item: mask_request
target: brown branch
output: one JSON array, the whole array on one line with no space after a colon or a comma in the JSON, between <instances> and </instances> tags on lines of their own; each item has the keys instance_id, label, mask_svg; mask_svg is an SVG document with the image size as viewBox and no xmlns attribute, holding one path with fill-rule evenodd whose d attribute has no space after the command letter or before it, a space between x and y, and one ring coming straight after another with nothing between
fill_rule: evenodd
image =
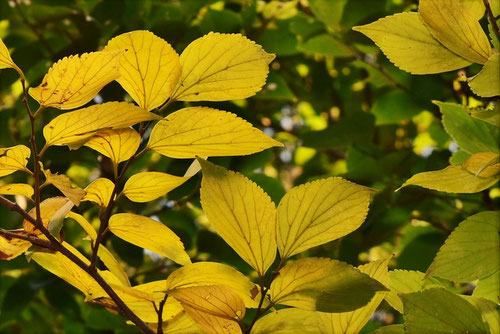
<instances>
[{"instance_id":1,"label":"brown branch","mask_svg":"<svg viewBox=\"0 0 500 334\"><path fill-rule=\"evenodd\" d=\"M491 25L498 40L500 41L500 29L497 23L497 18L495 18L490 5L489 0L483 0L483 2L485 6L488 19Z\"/></svg>"},{"instance_id":2,"label":"brown branch","mask_svg":"<svg viewBox=\"0 0 500 334\"><path fill-rule=\"evenodd\" d=\"M163 334L163 312L164 306L167 300L168 295L169 294L165 293L164 297L160 302L158 308L155 303L153 303L155 311L157 312L158 317L157 334Z\"/></svg>"}]
</instances>

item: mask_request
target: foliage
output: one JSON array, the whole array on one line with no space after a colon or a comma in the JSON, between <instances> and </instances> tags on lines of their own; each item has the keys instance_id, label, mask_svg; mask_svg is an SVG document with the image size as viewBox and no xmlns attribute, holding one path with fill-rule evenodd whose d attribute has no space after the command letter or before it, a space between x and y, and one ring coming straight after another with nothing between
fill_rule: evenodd
<instances>
[{"instance_id":1,"label":"foliage","mask_svg":"<svg viewBox=\"0 0 500 334\"><path fill-rule=\"evenodd\" d=\"M0 89L1 108L0 191L2 221L0 232L0 331L7 333L134 333L366 333L492 333L500 331L499 293L500 169L500 74L498 67L500 0L413 0L175 1L101 1L17 0L0 4Z\"/></svg>"}]
</instances>

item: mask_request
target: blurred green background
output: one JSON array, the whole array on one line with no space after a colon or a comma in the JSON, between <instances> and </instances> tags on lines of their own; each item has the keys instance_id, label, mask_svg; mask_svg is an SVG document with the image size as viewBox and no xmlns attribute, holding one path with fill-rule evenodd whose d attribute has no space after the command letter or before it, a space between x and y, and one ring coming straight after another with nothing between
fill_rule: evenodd
<instances>
[{"instance_id":1,"label":"blurred green background","mask_svg":"<svg viewBox=\"0 0 500 334\"><path fill-rule=\"evenodd\" d=\"M100 50L114 35L133 30L149 30L168 41L179 53L193 40L211 31L243 34L278 56L272 64L267 84L256 96L244 101L204 102L200 104L233 112L285 144L284 148L267 150L251 156L211 159L217 164L245 174L268 192L275 203L293 186L322 177L340 176L378 190L365 222L360 229L341 239L313 249L299 256L319 256L335 258L356 265L396 254L390 267L425 271L449 233L463 219L482 210L498 208L500 203L499 187L469 195L446 194L415 187L394 191L414 173L444 168L457 147L441 126L439 109L431 101L451 101L476 106L480 105L455 71L440 75L413 76L394 67L371 41L350 28L398 12L417 9L417 0L331 0L271 1L231 0L221 1L199 0L1 0L0 5L0 36L11 51L12 58L25 72L29 85L37 86L52 63L65 56ZM124 324L123 318L83 302L83 296L75 289L21 256L9 262L0 261L0 333L134 333L135 329ZM202 176L198 175L164 198L145 204L133 203L124 198L118 203L118 209L157 217L179 235L194 259L226 262L251 276L251 270L223 240L211 231L199 204L199 187ZM3 70L0 74L0 148L28 142L30 127L20 97L22 87L14 70ZM53 147L44 156L44 164L54 172L66 173L82 188L99 176L112 177L111 163L87 147L71 152L65 147ZM109 238L105 244L116 252L134 284L165 278L175 265L116 238ZM149 152L131 166L129 174L145 169L182 175L192 161L171 159ZM368 332L381 325L400 322L400 316L384 303L363 331ZM79 227L69 219L65 225L66 239L85 253L90 249ZM94 102L131 100L117 83L113 82L104 88ZM0 226L7 229L20 228L21 219L0 206ZM96 225L98 210L84 201L77 210ZM41 127L62 111L48 108L39 124L38 137L42 145ZM16 173L4 178L0 182L27 182L24 175ZM168 108L173 111L182 107L184 103L176 102ZM55 190L47 188L44 197L57 194ZM468 77L480 69L472 65ZM468 286L457 286L463 293Z\"/></svg>"}]
</instances>

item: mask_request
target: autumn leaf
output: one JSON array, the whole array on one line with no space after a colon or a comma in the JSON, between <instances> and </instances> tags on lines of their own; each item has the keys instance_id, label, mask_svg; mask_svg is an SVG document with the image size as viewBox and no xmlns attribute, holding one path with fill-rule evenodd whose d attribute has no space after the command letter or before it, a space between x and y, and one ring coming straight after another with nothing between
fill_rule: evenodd
<instances>
[{"instance_id":1,"label":"autumn leaf","mask_svg":"<svg viewBox=\"0 0 500 334\"><path fill-rule=\"evenodd\" d=\"M62 208L71 200L65 197L52 197L44 200L40 203L40 207L41 219L44 227L48 229L50 228L50 224L52 219L58 212ZM32 223L25 219L23 222L23 227L26 232L38 235L40 235L42 232L34 227ZM36 208L34 207L27 213L32 217L36 219Z\"/></svg>"},{"instance_id":2,"label":"autumn leaf","mask_svg":"<svg viewBox=\"0 0 500 334\"><path fill-rule=\"evenodd\" d=\"M274 146L283 146L282 144L267 136L261 131L255 128L251 124L231 113L215 109L203 107L191 107L182 109L167 116L164 121L158 122L153 130L148 144L148 148L166 156L174 158L193 158L197 157L246 155L258 152Z\"/></svg>"},{"instance_id":3,"label":"autumn leaf","mask_svg":"<svg viewBox=\"0 0 500 334\"><path fill-rule=\"evenodd\" d=\"M14 183L10 184L0 185L0 194L5 195L20 195L24 196L28 198L31 198L34 193L34 191L33 187L27 184L17 183Z\"/></svg>"},{"instance_id":4,"label":"autumn leaf","mask_svg":"<svg viewBox=\"0 0 500 334\"><path fill-rule=\"evenodd\" d=\"M83 201L90 201L96 204L102 208L106 208L109 203L115 186L113 182L106 178L99 178L95 180L85 188L86 194L82 200Z\"/></svg>"},{"instance_id":5,"label":"autumn leaf","mask_svg":"<svg viewBox=\"0 0 500 334\"><path fill-rule=\"evenodd\" d=\"M20 68L14 63L11 57L8 49L1 38L0 39L0 69L11 68L15 69L19 74L21 76L22 80L26 80L24 74Z\"/></svg>"},{"instance_id":6,"label":"autumn leaf","mask_svg":"<svg viewBox=\"0 0 500 334\"><path fill-rule=\"evenodd\" d=\"M429 74L445 72L454 70L468 66L470 62L447 49L438 41L434 38L422 21L418 13L409 12L405 13L401 13L386 17L372 23L366 25L354 27L353 29L362 33L372 40L395 65L405 71L415 74Z\"/></svg>"},{"instance_id":7,"label":"autumn leaf","mask_svg":"<svg viewBox=\"0 0 500 334\"><path fill-rule=\"evenodd\" d=\"M123 51L101 51L66 57L60 60L52 66L42 80L42 83L37 87L29 89L29 94L43 107L53 107L64 110L73 109L81 106L92 100L103 87L119 77L119 64Z\"/></svg>"},{"instance_id":8,"label":"autumn leaf","mask_svg":"<svg viewBox=\"0 0 500 334\"><path fill-rule=\"evenodd\" d=\"M123 190L123 194L132 201L137 202L148 202L162 196L181 185L190 178L185 177L181 177L159 172L142 172L133 175L126 182Z\"/></svg>"},{"instance_id":9,"label":"autumn leaf","mask_svg":"<svg viewBox=\"0 0 500 334\"><path fill-rule=\"evenodd\" d=\"M26 252L30 248L31 244L30 242L25 240L13 238L7 238L0 234L0 260L11 260ZM24 235L27 235L28 233L22 230L12 230L8 232Z\"/></svg>"},{"instance_id":10,"label":"autumn leaf","mask_svg":"<svg viewBox=\"0 0 500 334\"><path fill-rule=\"evenodd\" d=\"M491 47L488 39L477 19L460 1L452 0L419 0L419 12L420 16L434 37L448 49L469 61L483 64L487 62L492 53Z\"/></svg>"},{"instance_id":11,"label":"autumn leaf","mask_svg":"<svg viewBox=\"0 0 500 334\"><path fill-rule=\"evenodd\" d=\"M46 179L46 184L52 184L58 189L70 200L77 206L79 205L81 200L83 199L86 194L84 190L79 187L72 185L71 179L67 176L63 174L62 175L58 174L54 174L48 169L44 169L41 163L41 169Z\"/></svg>"},{"instance_id":12,"label":"autumn leaf","mask_svg":"<svg viewBox=\"0 0 500 334\"><path fill-rule=\"evenodd\" d=\"M124 270L115 257L104 245L100 245L98 252L98 256L110 272L117 277L118 280L125 286L131 286L130 282L127 275Z\"/></svg>"},{"instance_id":13,"label":"autumn leaf","mask_svg":"<svg viewBox=\"0 0 500 334\"><path fill-rule=\"evenodd\" d=\"M84 144L99 131L113 129L126 128L140 122L159 119L160 117L131 104L123 102L109 102L102 104L96 105L70 112L65 113L55 118L44 127L43 132L46 142L45 147L56 145L60 146L67 145L71 148L78 148Z\"/></svg>"},{"instance_id":14,"label":"autumn leaf","mask_svg":"<svg viewBox=\"0 0 500 334\"><path fill-rule=\"evenodd\" d=\"M110 158L114 165L117 166L121 162L128 160L131 156L135 154L140 144L141 138L138 132L130 128L126 128L124 129L113 129L101 131L96 134L85 143L85 146L89 147L109 158Z\"/></svg>"},{"instance_id":15,"label":"autumn leaf","mask_svg":"<svg viewBox=\"0 0 500 334\"><path fill-rule=\"evenodd\" d=\"M269 196L259 187L241 174L232 172L212 164L205 160L199 159L203 172L203 177L201 191L201 200L203 209L215 231L248 263L256 270L260 277L264 276L267 270L274 261L276 254L276 209Z\"/></svg>"},{"instance_id":16,"label":"autumn leaf","mask_svg":"<svg viewBox=\"0 0 500 334\"><path fill-rule=\"evenodd\" d=\"M65 218L69 218L75 220L82 228L87 234L88 236L91 240L95 240L97 237L97 233L94 227L81 215L71 211L66 214Z\"/></svg>"},{"instance_id":17,"label":"autumn leaf","mask_svg":"<svg viewBox=\"0 0 500 334\"><path fill-rule=\"evenodd\" d=\"M468 79L470 87L474 93L482 97L492 97L500 95L500 74L498 70L500 67L500 54L497 53L491 56L482 69L478 74Z\"/></svg>"},{"instance_id":18,"label":"autumn leaf","mask_svg":"<svg viewBox=\"0 0 500 334\"><path fill-rule=\"evenodd\" d=\"M163 224L150 218L138 215L125 213L112 215L109 221L109 230L118 237L137 246L144 248L170 259L179 264L184 265L191 263L189 256L184 250L184 246L178 236Z\"/></svg>"},{"instance_id":19,"label":"autumn leaf","mask_svg":"<svg viewBox=\"0 0 500 334\"><path fill-rule=\"evenodd\" d=\"M172 47L167 42L148 31L142 31L138 30L122 34L110 40L104 50L108 51L113 50L124 50L124 54L121 59L119 70L121 75L117 80L120 84L130 95L139 106L145 110L149 111L163 104L170 96L178 81L181 72L181 68L178 55Z\"/></svg>"},{"instance_id":20,"label":"autumn leaf","mask_svg":"<svg viewBox=\"0 0 500 334\"><path fill-rule=\"evenodd\" d=\"M265 83L268 73L268 66L275 56L267 53L261 47L240 34L222 34L212 32L190 43L179 57L182 68L181 76L172 98L181 101L220 101L242 99L255 95Z\"/></svg>"},{"instance_id":21,"label":"autumn leaf","mask_svg":"<svg viewBox=\"0 0 500 334\"><path fill-rule=\"evenodd\" d=\"M371 195L373 190L350 182L338 177L334 177L315 181L293 188L283 197L277 208L277 243L282 258L287 258L308 249L334 240L350 233L358 228L363 222L367 213Z\"/></svg>"},{"instance_id":22,"label":"autumn leaf","mask_svg":"<svg viewBox=\"0 0 500 334\"><path fill-rule=\"evenodd\" d=\"M26 167L29 158L31 154L31 150L27 147L23 145L18 145L13 147L5 148L0 148L0 177L8 175L14 172L19 170L24 171L31 173Z\"/></svg>"},{"instance_id":23,"label":"autumn leaf","mask_svg":"<svg viewBox=\"0 0 500 334\"><path fill-rule=\"evenodd\" d=\"M164 323L163 328L163 333L166 334L173 333L178 334L182 333L183 334L198 334L202 331L200 327L192 319L185 311L182 311L172 319Z\"/></svg>"},{"instance_id":24,"label":"autumn leaf","mask_svg":"<svg viewBox=\"0 0 500 334\"><path fill-rule=\"evenodd\" d=\"M290 263L280 270L278 275L271 285L270 292L270 297L273 304L282 304L308 310L327 312L344 312L354 310L367 304L377 291L383 291L387 290L382 284L355 268L345 263L325 258L303 258Z\"/></svg>"},{"instance_id":25,"label":"autumn leaf","mask_svg":"<svg viewBox=\"0 0 500 334\"><path fill-rule=\"evenodd\" d=\"M245 316L245 306L243 300L234 292L230 289L226 287L218 285L210 286L199 286L177 289L169 292L175 299L179 300L187 314L208 333L218 334L219 333L242 333L241 329L238 323Z\"/></svg>"}]
</instances>

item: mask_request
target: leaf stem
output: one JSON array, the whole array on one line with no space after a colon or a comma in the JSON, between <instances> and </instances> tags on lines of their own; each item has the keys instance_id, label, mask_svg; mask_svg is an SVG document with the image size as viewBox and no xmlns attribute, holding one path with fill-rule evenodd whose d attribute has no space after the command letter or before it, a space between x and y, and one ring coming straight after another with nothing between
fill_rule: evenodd
<instances>
[{"instance_id":1,"label":"leaf stem","mask_svg":"<svg viewBox=\"0 0 500 334\"><path fill-rule=\"evenodd\" d=\"M483 0L483 2L485 6L488 19L491 25L498 40L500 41L500 29L497 23L497 17L496 19L493 13L489 1L490 0Z\"/></svg>"}]
</instances>

